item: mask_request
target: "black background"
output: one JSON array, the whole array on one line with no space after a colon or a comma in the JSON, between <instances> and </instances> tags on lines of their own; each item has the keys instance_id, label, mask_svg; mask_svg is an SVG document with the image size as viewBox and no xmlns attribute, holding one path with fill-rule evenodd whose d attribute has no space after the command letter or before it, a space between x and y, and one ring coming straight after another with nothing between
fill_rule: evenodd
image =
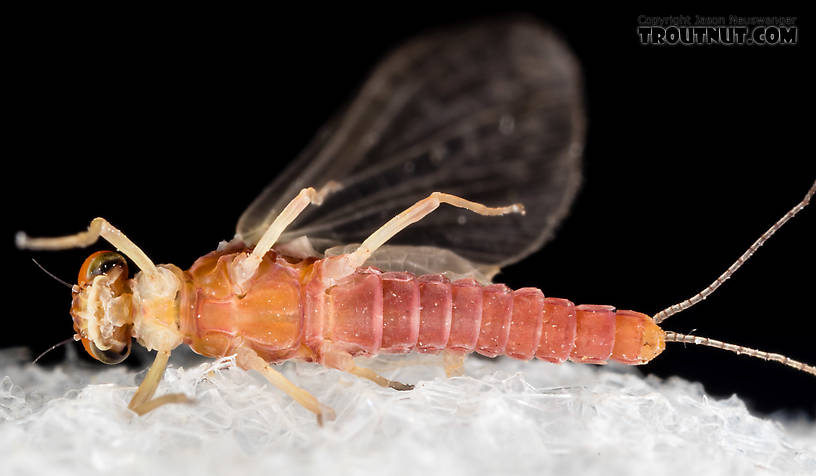
<instances>
[{"instance_id":1,"label":"black background","mask_svg":"<svg viewBox=\"0 0 816 476\"><path fill-rule=\"evenodd\" d=\"M172 262L184 268L234 233L234 222L256 194L303 148L321 124L347 101L379 58L405 39L429 28L507 12L500 8L428 7L331 11L316 6L311 11L43 12L18 17L5 70L7 107L3 235L5 266L3 347L26 346L38 352L71 334L68 291L32 265L30 256L71 283L88 250L41 253L18 252L12 245L14 231L25 230L34 236L70 233L84 229L94 216L106 216L157 262ZM584 186L555 240L529 259L506 269L499 279L514 287L538 286L548 295L568 298L578 303L606 303L651 314L691 295L710 283L777 219L799 200L816 177L812 146L812 104L806 93L813 84L808 24L797 11L775 6L760 11L673 9L563 9L540 6L514 9L531 13L562 32L584 68L588 124ZM706 302L667 321L665 327L785 354L815 364L813 290L815 209L808 209L783 229L739 273ZM815 413L816 378L784 367L715 350L674 345L642 371L702 382L708 392L721 397L737 392L758 412ZM750 46L641 47L635 32L638 15L799 15L799 46Z\"/></svg>"}]
</instances>

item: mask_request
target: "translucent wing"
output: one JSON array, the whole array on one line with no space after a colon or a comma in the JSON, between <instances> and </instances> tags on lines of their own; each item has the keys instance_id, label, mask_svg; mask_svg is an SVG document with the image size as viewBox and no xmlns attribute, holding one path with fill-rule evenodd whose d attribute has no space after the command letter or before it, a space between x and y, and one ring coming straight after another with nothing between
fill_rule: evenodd
<instances>
[{"instance_id":1,"label":"translucent wing","mask_svg":"<svg viewBox=\"0 0 816 476\"><path fill-rule=\"evenodd\" d=\"M580 160L584 131L581 82L577 62L563 42L552 31L528 19L516 18L479 24L420 37L397 49L376 68L343 115L325 128L297 160L252 203L239 220L236 234L247 243L254 243L291 198L304 186L318 187L330 180L339 181L344 189L330 196L321 207L309 207L281 238L285 242L306 235L319 252L336 245L361 242L377 227L432 191L442 191L494 206L520 202L527 208L526 216L483 217L445 206L398 234L389 245L426 245L444 248L478 264L498 266L512 263L535 251L549 238L571 204L580 182Z\"/></svg>"},{"instance_id":2,"label":"translucent wing","mask_svg":"<svg viewBox=\"0 0 816 476\"><path fill-rule=\"evenodd\" d=\"M429 246L391 245L385 245L376 250L366 262L366 266L372 266L383 271L406 271L418 275L442 273L452 281L464 278L472 278L483 284L488 284L499 270L498 266L479 265L464 258L447 249ZM357 249L360 243L336 246L325 251L325 256L332 256L350 253Z\"/></svg>"}]
</instances>

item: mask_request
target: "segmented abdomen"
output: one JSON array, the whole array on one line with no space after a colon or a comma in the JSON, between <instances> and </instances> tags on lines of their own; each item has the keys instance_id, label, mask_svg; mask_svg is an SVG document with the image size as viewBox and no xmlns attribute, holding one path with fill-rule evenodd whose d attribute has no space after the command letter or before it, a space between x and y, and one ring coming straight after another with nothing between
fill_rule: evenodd
<instances>
[{"instance_id":1,"label":"segmented abdomen","mask_svg":"<svg viewBox=\"0 0 816 476\"><path fill-rule=\"evenodd\" d=\"M523 288L514 291L502 284L481 285L470 278L452 282L442 275L415 276L404 272L381 272L372 268L363 268L326 290L325 308L321 310L320 339L355 354L423 352L437 352L447 349L463 352L476 352L489 357L505 355L526 361L534 357L557 363L567 360L599 364L611 359L630 364L643 363L640 354L644 323L652 321L648 316L630 311L616 311L612 306L576 305L565 299L545 297L538 288Z\"/></svg>"}]
</instances>

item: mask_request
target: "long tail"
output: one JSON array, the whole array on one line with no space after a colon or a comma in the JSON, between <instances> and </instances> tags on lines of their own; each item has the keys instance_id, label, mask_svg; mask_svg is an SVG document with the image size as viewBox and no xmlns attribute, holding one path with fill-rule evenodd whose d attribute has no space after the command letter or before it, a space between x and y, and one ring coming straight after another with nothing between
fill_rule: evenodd
<instances>
[{"instance_id":1,"label":"long tail","mask_svg":"<svg viewBox=\"0 0 816 476\"><path fill-rule=\"evenodd\" d=\"M723 342L718 340L687 334L683 334L670 331L665 331L665 342L680 342L686 344L691 344L707 346L733 352L739 355L745 355L769 361L774 361L793 368L800 371L816 376L816 367L789 358L780 354L766 352L746 347Z\"/></svg>"},{"instance_id":2,"label":"long tail","mask_svg":"<svg viewBox=\"0 0 816 476\"><path fill-rule=\"evenodd\" d=\"M654 316L654 321L658 324L673 315L689 308L703 300L711 294L738 270L770 237L790 219L807 206L816 191L816 180L804 197L804 198L781 218L753 243L746 252L742 255L721 275L712 283L707 287L689 299L673 305L661 311Z\"/></svg>"}]
</instances>

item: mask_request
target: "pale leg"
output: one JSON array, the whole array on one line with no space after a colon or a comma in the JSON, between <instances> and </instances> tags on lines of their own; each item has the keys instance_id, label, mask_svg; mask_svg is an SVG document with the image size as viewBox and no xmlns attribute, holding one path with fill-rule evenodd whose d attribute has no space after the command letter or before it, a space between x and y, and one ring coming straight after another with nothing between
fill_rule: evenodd
<instances>
[{"instance_id":1,"label":"pale leg","mask_svg":"<svg viewBox=\"0 0 816 476\"><path fill-rule=\"evenodd\" d=\"M346 371L359 377L367 379L383 387L388 387L400 391L414 390L414 385L402 383L398 381L390 380L378 374L371 369L360 367L355 364L349 369Z\"/></svg>"},{"instance_id":2,"label":"pale leg","mask_svg":"<svg viewBox=\"0 0 816 476\"><path fill-rule=\"evenodd\" d=\"M302 189L298 194L283 210L266 230L250 255L242 259L237 259L234 263L234 276L240 285L253 277L263 258L274 245L285 230L300 214L309 204L320 205L328 194L340 189L340 184L330 180L318 191L311 187Z\"/></svg>"},{"instance_id":3,"label":"pale leg","mask_svg":"<svg viewBox=\"0 0 816 476\"><path fill-rule=\"evenodd\" d=\"M447 377L461 376L464 375L464 364L465 354L461 352L446 350L442 352L443 366Z\"/></svg>"},{"instance_id":4,"label":"pale leg","mask_svg":"<svg viewBox=\"0 0 816 476\"><path fill-rule=\"evenodd\" d=\"M520 203L502 207L490 207L449 194L438 192L434 192L426 198L419 201L387 222L366 239L357 250L348 255L350 267L355 268L362 266L373 252L406 227L422 219L436 209L442 202L461 208L467 209L484 216L494 216L515 213L524 214L524 207Z\"/></svg>"},{"instance_id":5,"label":"pale leg","mask_svg":"<svg viewBox=\"0 0 816 476\"><path fill-rule=\"evenodd\" d=\"M353 374L359 377L367 379L381 386L392 388L396 390L403 391L411 390L415 387L412 385L390 380L376 373L374 370L357 366L352 357L348 352L329 348L323 350L323 365Z\"/></svg>"},{"instance_id":6,"label":"pale leg","mask_svg":"<svg viewBox=\"0 0 816 476\"><path fill-rule=\"evenodd\" d=\"M255 370L259 372L273 385L288 395L308 410L316 414L318 422L321 426L324 420L334 420L335 416L333 409L320 403L315 397L305 390L298 387L291 382L282 374L274 369L253 350L244 346L240 346L237 351L236 361L241 368L248 370Z\"/></svg>"},{"instance_id":7,"label":"pale leg","mask_svg":"<svg viewBox=\"0 0 816 476\"><path fill-rule=\"evenodd\" d=\"M147 274L153 275L157 273L155 265L140 248L131 241L120 231L103 218L97 217L90 224L87 231L65 236L46 238L30 238L23 232L18 232L16 236L16 246L21 249L44 250L58 250L91 246L101 237L110 243L129 258L143 271Z\"/></svg>"},{"instance_id":8,"label":"pale leg","mask_svg":"<svg viewBox=\"0 0 816 476\"><path fill-rule=\"evenodd\" d=\"M140 415L145 414L162 405L169 403L188 403L193 402L185 394L169 394L156 398L152 398L163 376L170 355L170 351L157 351L156 357L148 372L129 403L128 408Z\"/></svg>"}]
</instances>

